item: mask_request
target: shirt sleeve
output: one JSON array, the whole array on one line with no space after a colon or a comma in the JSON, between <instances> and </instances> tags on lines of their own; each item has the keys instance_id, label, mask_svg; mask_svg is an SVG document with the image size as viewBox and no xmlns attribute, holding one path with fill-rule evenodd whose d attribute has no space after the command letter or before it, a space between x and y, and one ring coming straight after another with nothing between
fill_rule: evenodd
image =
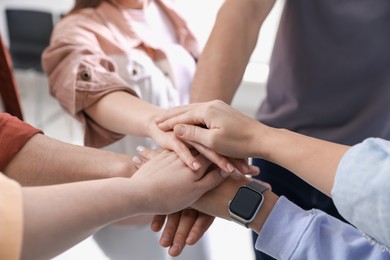
<instances>
[{"instance_id":1,"label":"shirt sleeve","mask_svg":"<svg viewBox=\"0 0 390 260\"><path fill-rule=\"evenodd\" d=\"M22 229L23 225L22 210L22 199L21 190L19 184L14 181L9 179L0 173L0 245L0 259L20 259L21 248L22 240Z\"/></svg>"},{"instance_id":2,"label":"shirt sleeve","mask_svg":"<svg viewBox=\"0 0 390 260\"><path fill-rule=\"evenodd\" d=\"M332 192L332 196L337 209L344 218L371 237L372 241L381 244L388 249L390 248L390 149L390 142L379 138L369 138L364 141L350 148L341 160L337 170L334 186Z\"/></svg>"},{"instance_id":3,"label":"shirt sleeve","mask_svg":"<svg viewBox=\"0 0 390 260\"><path fill-rule=\"evenodd\" d=\"M85 127L85 144L94 147L102 147L121 139L124 135L112 132L102 127L87 116L83 111L92 105L107 94L117 91L124 91L133 95L137 95L130 85L119 75L117 66L113 60L104 52L103 47L108 48L113 53L123 54L123 50L120 50L115 44L111 43L113 35L108 29L96 16L93 9L75 14L72 14L66 17L56 25L53 31L50 45L44 52L42 56L42 62L45 73L48 75L51 94L56 98L64 109L70 114L82 122Z\"/></svg>"},{"instance_id":4,"label":"shirt sleeve","mask_svg":"<svg viewBox=\"0 0 390 260\"><path fill-rule=\"evenodd\" d=\"M13 116L6 113L0 113L0 145L1 149L0 158L0 171L3 171L8 164L12 159L23 147L28 140L33 136L38 133L42 133L42 131L37 129Z\"/></svg>"},{"instance_id":5,"label":"shirt sleeve","mask_svg":"<svg viewBox=\"0 0 390 260\"><path fill-rule=\"evenodd\" d=\"M256 249L264 252L278 259L390 259L390 254L377 245L372 243L358 230L352 226L341 221L319 210L312 210L306 211L300 208L282 196L276 204L260 232L255 245Z\"/></svg>"}]
</instances>

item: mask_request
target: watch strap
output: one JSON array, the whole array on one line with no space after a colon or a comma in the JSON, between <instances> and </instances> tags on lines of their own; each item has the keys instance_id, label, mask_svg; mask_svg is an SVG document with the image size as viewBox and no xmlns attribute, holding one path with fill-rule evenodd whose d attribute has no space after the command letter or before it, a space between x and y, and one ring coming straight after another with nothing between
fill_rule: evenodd
<instances>
[{"instance_id":1,"label":"watch strap","mask_svg":"<svg viewBox=\"0 0 390 260\"><path fill-rule=\"evenodd\" d=\"M268 191L268 187L256 181L251 181L250 183L246 185L248 187L258 192L262 193L266 191L267 189Z\"/></svg>"}]
</instances>

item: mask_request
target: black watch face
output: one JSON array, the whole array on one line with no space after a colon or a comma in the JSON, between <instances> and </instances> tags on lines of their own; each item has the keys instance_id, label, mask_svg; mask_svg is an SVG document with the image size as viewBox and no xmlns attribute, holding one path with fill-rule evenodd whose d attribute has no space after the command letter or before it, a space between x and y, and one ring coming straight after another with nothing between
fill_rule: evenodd
<instances>
[{"instance_id":1,"label":"black watch face","mask_svg":"<svg viewBox=\"0 0 390 260\"><path fill-rule=\"evenodd\" d=\"M247 187L240 187L238 191L233 199L230 203L229 210L234 214L245 220L250 220L254 215L261 204L263 200L263 195Z\"/></svg>"}]
</instances>

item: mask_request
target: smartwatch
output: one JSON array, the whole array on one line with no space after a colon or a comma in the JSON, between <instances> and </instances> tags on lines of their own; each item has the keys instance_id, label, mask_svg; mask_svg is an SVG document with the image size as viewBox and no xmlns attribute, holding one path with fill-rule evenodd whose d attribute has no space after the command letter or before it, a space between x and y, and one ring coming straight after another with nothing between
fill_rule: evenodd
<instances>
[{"instance_id":1,"label":"smartwatch","mask_svg":"<svg viewBox=\"0 0 390 260\"><path fill-rule=\"evenodd\" d=\"M248 226L254 219L262 204L264 200L263 192L265 192L269 188L256 181L251 181L250 183L244 186L241 186L237 192L234 197L229 203L228 209L232 220L248 228Z\"/></svg>"}]
</instances>

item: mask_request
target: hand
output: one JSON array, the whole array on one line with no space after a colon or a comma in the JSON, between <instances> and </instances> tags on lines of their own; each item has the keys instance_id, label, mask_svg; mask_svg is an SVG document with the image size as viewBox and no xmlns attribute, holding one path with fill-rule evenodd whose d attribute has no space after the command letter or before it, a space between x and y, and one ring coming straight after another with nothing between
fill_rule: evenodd
<instances>
[{"instance_id":1,"label":"hand","mask_svg":"<svg viewBox=\"0 0 390 260\"><path fill-rule=\"evenodd\" d=\"M150 123L149 135L157 144L160 148L175 151L183 161L188 167L195 171L199 169L201 166L200 162L192 155L190 150L184 142L177 138L175 134L171 131L167 131L165 132L160 130L154 123Z\"/></svg>"},{"instance_id":2,"label":"hand","mask_svg":"<svg viewBox=\"0 0 390 260\"><path fill-rule=\"evenodd\" d=\"M170 247L168 253L172 256L177 256L181 253L184 248L186 244L191 245L195 244L203 235L214 221L214 217L204 214L196 210L192 209L185 209L185 210L171 214L167 216L163 215L158 215L153 219L152 226L152 230L156 232L160 231L163 226L167 217L167 222L162 233L160 240L160 245L164 247Z\"/></svg>"},{"instance_id":3,"label":"hand","mask_svg":"<svg viewBox=\"0 0 390 260\"><path fill-rule=\"evenodd\" d=\"M260 173L260 169L256 166L250 165L247 159L243 159L227 158L208 148L201 144L195 142L189 141L184 141L197 150L198 152L202 154L211 161L227 173L232 176L244 174L254 176L258 175Z\"/></svg>"},{"instance_id":4,"label":"hand","mask_svg":"<svg viewBox=\"0 0 390 260\"><path fill-rule=\"evenodd\" d=\"M196 103L185 106L174 108L170 110L162 117L155 120L159 128L164 131L169 131L173 129L175 134L182 140L189 141L200 144L225 156L236 158L244 158L257 156L256 147L262 145L256 140L256 136L260 136L264 138L268 128L255 120L248 117L219 100L205 103Z\"/></svg>"},{"instance_id":5,"label":"hand","mask_svg":"<svg viewBox=\"0 0 390 260\"><path fill-rule=\"evenodd\" d=\"M226 174L221 174L220 170L214 170L206 172L211 163L201 155L195 157L201 162L201 166L194 175L192 170L185 165L175 152L171 152L165 150L141 166L141 167L131 178L132 183L137 187L143 189L144 200L142 213L150 213L167 214L181 210L187 207L195 201L202 195L209 190L214 188L225 180ZM143 151L145 157L148 151Z\"/></svg>"},{"instance_id":6,"label":"hand","mask_svg":"<svg viewBox=\"0 0 390 260\"><path fill-rule=\"evenodd\" d=\"M178 256L184 248L186 244L193 245L200 239L210 226L215 218L193 209L184 209L184 210L168 215L156 215L153 219L151 226L152 230L156 232L160 231L164 225L166 219L168 219L166 224L160 240L160 245L164 247L170 247L168 253L172 256ZM134 157L133 160L136 166L140 168L144 162L156 157L161 151L150 150L143 147L137 147L140 157Z\"/></svg>"}]
</instances>

